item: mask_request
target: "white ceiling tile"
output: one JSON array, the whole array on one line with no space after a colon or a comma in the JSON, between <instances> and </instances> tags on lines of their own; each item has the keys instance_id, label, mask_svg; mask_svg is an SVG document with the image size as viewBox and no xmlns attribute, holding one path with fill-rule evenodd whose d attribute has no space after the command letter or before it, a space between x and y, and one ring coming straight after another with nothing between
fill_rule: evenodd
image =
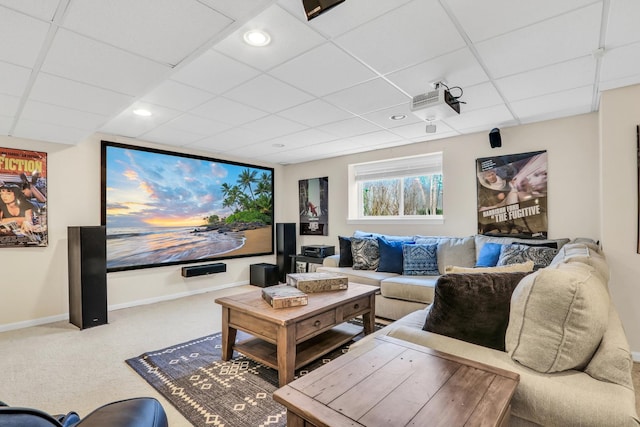
<instances>
[{"instance_id":1,"label":"white ceiling tile","mask_svg":"<svg viewBox=\"0 0 640 427\"><path fill-rule=\"evenodd\" d=\"M167 107L185 112L200 105L214 97L211 93L182 84L173 80L166 80L153 90L142 97L143 101Z\"/></svg>"},{"instance_id":2,"label":"white ceiling tile","mask_svg":"<svg viewBox=\"0 0 640 427\"><path fill-rule=\"evenodd\" d=\"M390 81L412 96L425 93L432 90L431 83L443 80L450 86L460 86L464 88L476 84L487 81L488 77L481 66L468 48L465 48L452 52L385 76Z\"/></svg>"},{"instance_id":3,"label":"white ceiling tile","mask_svg":"<svg viewBox=\"0 0 640 427\"><path fill-rule=\"evenodd\" d=\"M260 135L261 139L265 140L300 131L306 128L305 126L287 119L274 115L270 115L260 119L244 124L243 128L247 129Z\"/></svg>"},{"instance_id":4,"label":"white ceiling tile","mask_svg":"<svg viewBox=\"0 0 640 427\"><path fill-rule=\"evenodd\" d=\"M465 87L461 97L460 97L460 101L465 103L460 105L461 114L475 110L490 107L504 103L504 101L492 83L487 82L481 84ZM451 93L454 96L460 96L460 92L461 91L452 89Z\"/></svg>"},{"instance_id":5,"label":"white ceiling tile","mask_svg":"<svg viewBox=\"0 0 640 427\"><path fill-rule=\"evenodd\" d=\"M264 74L226 93L225 96L231 99L248 105L252 105L267 112L274 113L311 100L312 96L274 78Z\"/></svg>"},{"instance_id":6,"label":"white ceiling tile","mask_svg":"<svg viewBox=\"0 0 640 427\"><path fill-rule=\"evenodd\" d=\"M107 116L111 116L124 108L133 101L133 97L119 93L43 73L39 73L30 94L30 98L34 100Z\"/></svg>"},{"instance_id":7,"label":"white ceiling tile","mask_svg":"<svg viewBox=\"0 0 640 427\"><path fill-rule=\"evenodd\" d=\"M338 137L346 138L357 135L376 131L380 130L380 127L358 117L353 118L320 126L317 128L323 131L334 135Z\"/></svg>"},{"instance_id":8,"label":"white ceiling tile","mask_svg":"<svg viewBox=\"0 0 640 427\"><path fill-rule=\"evenodd\" d=\"M182 130L191 134L201 135L201 137L213 135L227 130L231 128L231 125L212 120L205 119L200 117L188 114L183 114L163 125L164 126L169 126L175 129Z\"/></svg>"},{"instance_id":9,"label":"white ceiling tile","mask_svg":"<svg viewBox=\"0 0 640 427\"><path fill-rule=\"evenodd\" d=\"M43 71L73 80L131 95L139 95L157 85L162 79L167 77L170 71L169 67L160 65L151 61L73 33L60 29L57 33L42 67Z\"/></svg>"},{"instance_id":10,"label":"white ceiling tile","mask_svg":"<svg viewBox=\"0 0 640 427\"><path fill-rule=\"evenodd\" d=\"M544 20L549 18L584 6L593 3L593 0L540 0L529 2L525 1L499 0L476 2L465 0L444 0L455 15L469 37L474 43L515 30Z\"/></svg>"},{"instance_id":11,"label":"white ceiling tile","mask_svg":"<svg viewBox=\"0 0 640 427\"><path fill-rule=\"evenodd\" d=\"M284 148L278 147L274 147L271 142L261 142L257 143L235 149L231 149L224 154L242 157L246 157L249 152L253 158L260 158L264 156L271 155L282 152Z\"/></svg>"},{"instance_id":12,"label":"white ceiling tile","mask_svg":"<svg viewBox=\"0 0 640 427\"><path fill-rule=\"evenodd\" d=\"M326 39L313 30L309 26L295 18L277 5L269 8L242 26L236 31L216 45L215 49L261 70L265 71L294 57L324 42ZM270 44L264 47L256 47L250 46L244 42L243 37L245 32L252 29L261 29L267 32L271 38Z\"/></svg>"},{"instance_id":13,"label":"white ceiling tile","mask_svg":"<svg viewBox=\"0 0 640 427\"><path fill-rule=\"evenodd\" d=\"M413 1L357 28L335 39L335 43L371 66L379 72L384 74L401 69L458 49L466 44L445 12L437 1ZM424 17L416 23L416 17Z\"/></svg>"},{"instance_id":14,"label":"white ceiling tile","mask_svg":"<svg viewBox=\"0 0 640 427\"><path fill-rule=\"evenodd\" d=\"M110 0L83 0L70 3L64 22L65 27L84 35L159 62L174 65L179 63L194 51L204 45L218 33L231 24L233 20L194 0Z\"/></svg>"},{"instance_id":15,"label":"white ceiling tile","mask_svg":"<svg viewBox=\"0 0 640 427\"><path fill-rule=\"evenodd\" d=\"M417 123L413 123L399 127L394 128L393 131L396 134L406 139L412 139L426 137L431 134L427 134L426 129L427 122L422 121ZM436 120L431 122L432 124L436 125L436 131L435 135L439 136L445 133L450 133L454 131L445 123Z\"/></svg>"},{"instance_id":16,"label":"white ceiling tile","mask_svg":"<svg viewBox=\"0 0 640 427\"><path fill-rule=\"evenodd\" d=\"M3 76L0 80L0 94L12 95L17 96L21 96L27 87L27 83L31 74L31 69L24 67L18 66L4 62L0 62L0 76Z\"/></svg>"},{"instance_id":17,"label":"white ceiling tile","mask_svg":"<svg viewBox=\"0 0 640 427\"><path fill-rule=\"evenodd\" d=\"M410 97L404 94L381 77L352 87L327 96L325 99L331 103L355 114L363 114L388 107L410 102Z\"/></svg>"},{"instance_id":18,"label":"white ceiling tile","mask_svg":"<svg viewBox=\"0 0 640 427\"><path fill-rule=\"evenodd\" d=\"M213 50L209 50L192 62L179 69L171 78L187 85L193 86L216 94L221 94L257 76L260 72L253 68Z\"/></svg>"},{"instance_id":19,"label":"white ceiling tile","mask_svg":"<svg viewBox=\"0 0 640 427\"><path fill-rule=\"evenodd\" d=\"M410 111L411 103L407 101L406 103L400 104L393 107L380 110L362 115L363 118L372 122L383 128L394 128L420 122L424 122ZM392 116L399 116L404 115L405 119L395 120L391 119Z\"/></svg>"},{"instance_id":20,"label":"white ceiling tile","mask_svg":"<svg viewBox=\"0 0 640 427\"><path fill-rule=\"evenodd\" d=\"M600 82L606 82L622 79L628 77L637 76L640 71L640 42L626 46L607 51L602 59L602 63L600 75Z\"/></svg>"},{"instance_id":21,"label":"white ceiling tile","mask_svg":"<svg viewBox=\"0 0 640 427\"><path fill-rule=\"evenodd\" d=\"M524 100L515 102L511 104L514 112L524 123L586 113L590 113L593 95L593 86L586 86L581 88L577 88L561 92Z\"/></svg>"},{"instance_id":22,"label":"white ceiling tile","mask_svg":"<svg viewBox=\"0 0 640 427\"><path fill-rule=\"evenodd\" d=\"M350 137L349 140L356 145L364 147L369 147L386 143L397 141L403 139L396 134L387 131L379 130L371 133L360 135Z\"/></svg>"},{"instance_id":23,"label":"white ceiling tile","mask_svg":"<svg viewBox=\"0 0 640 427\"><path fill-rule=\"evenodd\" d=\"M640 2L636 0L615 0L610 2L610 7L607 26L607 35L605 41L605 47L608 49L625 45L631 42L636 42L640 41L640 32L638 29L638 22L640 22Z\"/></svg>"},{"instance_id":24,"label":"white ceiling tile","mask_svg":"<svg viewBox=\"0 0 640 427\"><path fill-rule=\"evenodd\" d=\"M557 64L527 72L517 74L496 80L496 84L507 100L511 102L519 100L543 95L592 84L594 83L596 72L596 60L590 55L584 57Z\"/></svg>"},{"instance_id":25,"label":"white ceiling tile","mask_svg":"<svg viewBox=\"0 0 640 427\"><path fill-rule=\"evenodd\" d=\"M202 135L190 132L183 129L179 129L174 127L169 123L157 127L141 136L142 139L149 141L175 146L183 146L194 142L203 139Z\"/></svg>"},{"instance_id":26,"label":"white ceiling tile","mask_svg":"<svg viewBox=\"0 0 640 427\"><path fill-rule=\"evenodd\" d=\"M39 0L0 0L0 5L19 11L45 21L51 21L53 18L58 6L59 1Z\"/></svg>"},{"instance_id":27,"label":"white ceiling tile","mask_svg":"<svg viewBox=\"0 0 640 427\"><path fill-rule=\"evenodd\" d=\"M247 129L239 128L234 128L213 136L201 140L189 145L189 147L210 150L214 152L223 152L253 144L261 140L263 138L254 132Z\"/></svg>"},{"instance_id":28,"label":"white ceiling tile","mask_svg":"<svg viewBox=\"0 0 640 427\"><path fill-rule=\"evenodd\" d=\"M8 95L0 94L0 116L10 117L14 117L17 111L20 102L20 98L18 97Z\"/></svg>"},{"instance_id":29,"label":"white ceiling tile","mask_svg":"<svg viewBox=\"0 0 640 427\"><path fill-rule=\"evenodd\" d=\"M36 122L46 123L85 130L90 132L98 128L107 121L108 117L92 113L75 110L68 108L35 101L27 101L21 115L21 119L27 119Z\"/></svg>"},{"instance_id":30,"label":"white ceiling tile","mask_svg":"<svg viewBox=\"0 0 640 427\"><path fill-rule=\"evenodd\" d=\"M268 115L268 113L248 106L222 97L218 97L190 111L190 113L199 116L231 125L241 125Z\"/></svg>"},{"instance_id":31,"label":"white ceiling tile","mask_svg":"<svg viewBox=\"0 0 640 427\"><path fill-rule=\"evenodd\" d=\"M87 138L93 132L88 132L84 130L52 124L23 119L19 121L13 133L15 137L47 141L66 144L75 144Z\"/></svg>"},{"instance_id":32,"label":"white ceiling tile","mask_svg":"<svg viewBox=\"0 0 640 427\"><path fill-rule=\"evenodd\" d=\"M309 25L326 35L333 38L365 23L396 8L401 6L410 0L388 0L382 1L360 0L349 0L339 4L336 8L309 21ZM301 0L280 0L278 3L295 15L306 21L306 16Z\"/></svg>"},{"instance_id":33,"label":"white ceiling tile","mask_svg":"<svg viewBox=\"0 0 640 427\"><path fill-rule=\"evenodd\" d=\"M302 131L294 133L284 136L272 139L268 141L271 144L279 144L284 145L284 148L288 149L304 147L308 147L317 144L337 139L334 135L328 133L317 129L307 129Z\"/></svg>"},{"instance_id":34,"label":"white ceiling tile","mask_svg":"<svg viewBox=\"0 0 640 427\"><path fill-rule=\"evenodd\" d=\"M302 104L296 106L278 113L278 115L309 126L315 126L346 119L351 118L353 115L320 99L317 99L312 101Z\"/></svg>"},{"instance_id":35,"label":"white ceiling tile","mask_svg":"<svg viewBox=\"0 0 640 427\"><path fill-rule=\"evenodd\" d=\"M50 26L46 23L17 12L4 8L0 8L0 41L0 57L3 61L30 68L34 66L40 52L41 47L46 38Z\"/></svg>"},{"instance_id":36,"label":"white ceiling tile","mask_svg":"<svg viewBox=\"0 0 640 427\"><path fill-rule=\"evenodd\" d=\"M341 90L367 80L375 78L376 74L360 62L331 43L326 43L273 69L270 74L294 86L317 96L321 96Z\"/></svg>"},{"instance_id":37,"label":"white ceiling tile","mask_svg":"<svg viewBox=\"0 0 640 427\"><path fill-rule=\"evenodd\" d=\"M514 122L514 117L504 105L499 105L492 107L471 111L460 115L447 118L443 121L454 130L460 132L468 131L470 128L475 130L479 128L486 129L490 129L494 127L501 127Z\"/></svg>"},{"instance_id":38,"label":"white ceiling tile","mask_svg":"<svg viewBox=\"0 0 640 427\"><path fill-rule=\"evenodd\" d=\"M252 16L257 12L261 11L274 2L274 0L244 0L240 1L218 0L199 0L203 3L206 4L225 15L235 19L244 18Z\"/></svg>"},{"instance_id":39,"label":"white ceiling tile","mask_svg":"<svg viewBox=\"0 0 640 427\"><path fill-rule=\"evenodd\" d=\"M144 134L161 125L179 116L182 112L138 101L126 109L104 126L100 130L106 133L125 136L134 138ZM141 117L132 112L137 109L146 109L152 112L152 115L148 117Z\"/></svg>"},{"instance_id":40,"label":"white ceiling tile","mask_svg":"<svg viewBox=\"0 0 640 427\"><path fill-rule=\"evenodd\" d=\"M476 47L494 79L588 55L598 47L602 4L598 3L592 5L564 15L476 44Z\"/></svg>"}]
</instances>

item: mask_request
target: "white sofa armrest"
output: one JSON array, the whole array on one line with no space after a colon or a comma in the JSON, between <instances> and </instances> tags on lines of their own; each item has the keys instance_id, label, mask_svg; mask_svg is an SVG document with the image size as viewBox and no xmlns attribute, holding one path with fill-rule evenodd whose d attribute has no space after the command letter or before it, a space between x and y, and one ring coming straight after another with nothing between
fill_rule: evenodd
<instances>
[{"instance_id":1,"label":"white sofa armrest","mask_svg":"<svg viewBox=\"0 0 640 427\"><path fill-rule=\"evenodd\" d=\"M339 254L337 255L332 255L324 258L323 261L323 266L328 267L339 267L339 262L340 256Z\"/></svg>"}]
</instances>

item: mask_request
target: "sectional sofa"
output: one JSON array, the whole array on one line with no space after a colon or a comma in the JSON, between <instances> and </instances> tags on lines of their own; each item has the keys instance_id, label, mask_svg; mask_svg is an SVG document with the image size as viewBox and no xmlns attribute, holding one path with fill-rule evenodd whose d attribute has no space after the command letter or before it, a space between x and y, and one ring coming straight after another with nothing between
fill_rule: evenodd
<instances>
[{"instance_id":1,"label":"sectional sofa","mask_svg":"<svg viewBox=\"0 0 640 427\"><path fill-rule=\"evenodd\" d=\"M380 294L376 296L376 316L392 320L397 320L410 313L426 307L433 302L435 284L440 275L444 274L447 267L474 268L481 257L485 245L489 243L494 246L516 243L530 246L529 253L522 256L536 257L534 252L545 253L549 262L557 250L570 241L568 238L541 240L522 239L510 237L499 237L479 235L465 237L427 236L418 235L408 236L385 235L361 231L357 231L349 238L339 237L340 250L338 254L325 258L322 266L316 270L320 272L333 272L347 275L351 281L380 287ZM437 268L432 271L426 270L422 271L414 269L411 273L429 272L431 274L405 274L404 264L394 266L392 262L385 262L385 256L389 253L378 243L384 240L392 244L411 242L418 247L436 246ZM366 241L375 242L374 248L364 248L362 252L373 258L373 262L366 261L354 264L352 258L352 242ZM527 270L528 266L510 264L503 266L503 270L512 271L517 270L521 267ZM526 259L518 259L517 264L526 264ZM378 265L374 262L379 258Z\"/></svg>"},{"instance_id":2,"label":"sectional sofa","mask_svg":"<svg viewBox=\"0 0 640 427\"><path fill-rule=\"evenodd\" d=\"M604 256L595 242L584 239L569 242L564 239L554 242L536 242L540 244L559 245L559 249L534 251L556 253L548 264L533 271L529 265L518 272L503 272L501 268L470 267L449 268L444 275L421 278L412 274L378 275L372 270L352 270L352 279L380 285L383 293L379 301L383 310L389 309L389 300L398 300L386 314L408 313L389 325L353 344L352 349L365 345L376 336L382 334L518 373L521 378L511 402L510 426L572 426L591 427L640 425L635 406L635 394L631 377L632 359L624 329L609 296L608 288L609 268ZM502 253L511 243L484 236L474 236L470 238L441 238L445 248L456 247L460 250L473 242L476 263L485 244L500 242ZM334 261L328 261L323 271L340 271L348 274L348 267L329 267ZM407 283L413 290L402 293L395 288ZM420 304L427 307L410 310Z\"/></svg>"}]
</instances>

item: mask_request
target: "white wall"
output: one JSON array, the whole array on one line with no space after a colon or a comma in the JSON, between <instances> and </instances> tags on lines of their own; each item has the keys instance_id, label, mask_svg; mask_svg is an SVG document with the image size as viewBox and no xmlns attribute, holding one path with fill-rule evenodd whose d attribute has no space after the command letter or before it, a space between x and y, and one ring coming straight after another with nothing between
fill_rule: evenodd
<instances>
[{"instance_id":1,"label":"white wall","mask_svg":"<svg viewBox=\"0 0 640 427\"><path fill-rule=\"evenodd\" d=\"M640 85L604 92L601 99L600 117L602 207L602 243L611 268L610 292L622 319L635 360L640 360L640 312L638 308L640 301L640 256L637 252L638 220L638 169L636 145L636 126L640 124Z\"/></svg>"},{"instance_id":2,"label":"white wall","mask_svg":"<svg viewBox=\"0 0 640 427\"><path fill-rule=\"evenodd\" d=\"M3 274L0 283L2 294L0 301L0 331L68 318L67 233L67 226L99 225L101 212L101 176L100 139L158 148L168 148L132 140L101 135L97 135L75 146L57 144L0 136L0 146L48 152L48 206L49 246L44 248L1 248ZM181 265L158 268L108 273L108 305L110 309L163 300L224 287L249 283L249 264L259 262L276 262L274 255L225 260L228 272L199 277L185 278L181 276ZM275 194L276 204L281 198L278 189L282 180L282 167L264 164L275 168ZM201 155L212 156L206 153L182 150L175 150Z\"/></svg>"},{"instance_id":3,"label":"white wall","mask_svg":"<svg viewBox=\"0 0 640 427\"><path fill-rule=\"evenodd\" d=\"M296 194L298 180L325 176L329 176L329 236L299 236L298 244L324 244L337 245L337 235L350 235L357 229L397 234L414 234L468 236L476 233L476 191L475 158L544 150L548 151L549 198L549 238L572 237L590 237L599 240L598 151L598 123L596 114L587 114L569 118L504 129L500 130L503 143L501 148L490 149L487 133L480 133L386 149L309 163L285 166L285 194ZM399 224L347 224L347 164L420 154L442 150L444 162L444 224L433 225ZM281 215L286 221L297 222L297 199L289 197Z\"/></svg>"}]
</instances>

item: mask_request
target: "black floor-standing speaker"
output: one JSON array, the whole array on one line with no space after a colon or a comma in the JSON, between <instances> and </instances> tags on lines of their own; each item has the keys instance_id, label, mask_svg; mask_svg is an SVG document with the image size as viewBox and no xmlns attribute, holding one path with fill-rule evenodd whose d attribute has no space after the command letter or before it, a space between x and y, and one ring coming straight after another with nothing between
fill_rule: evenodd
<instances>
[{"instance_id":1,"label":"black floor-standing speaker","mask_svg":"<svg viewBox=\"0 0 640 427\"><path fill-rule=\"evenodd\" d=\"M81 329L102 325L108 323L107 312L107 285L106 262L106 230L104 226L68 226L68 265L69 287L69 312L70 322Z\"/></svg>"},{"instance_id":2,"label":"black floor-standing speaker","mask_svg":"<svg viewBox=\"0 0 640 427\"><path fill-rule=\"evenodd\" d=\"M276 223L276 247L277 263L280 282L286 283L286 274L292 273L291 266L291 255L296 255L296 223Z\"/></svg>"}]
</instances>

